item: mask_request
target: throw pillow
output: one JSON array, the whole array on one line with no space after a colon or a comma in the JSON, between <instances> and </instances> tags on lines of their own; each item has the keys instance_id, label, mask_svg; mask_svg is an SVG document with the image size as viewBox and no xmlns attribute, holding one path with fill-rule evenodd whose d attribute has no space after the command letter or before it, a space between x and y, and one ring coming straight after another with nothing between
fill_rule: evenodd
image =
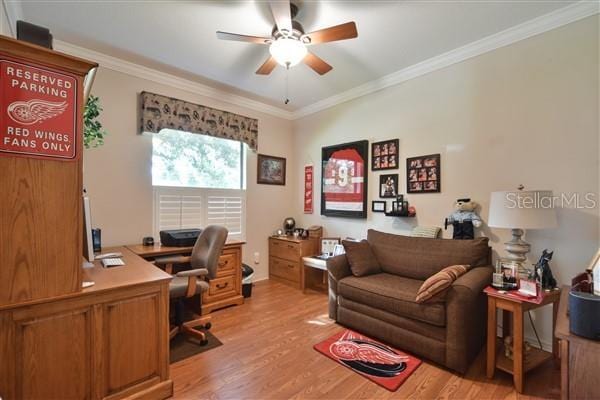
<instances>
[{"instance_id":1,"label":"throw pillow","mask_svg":"<svg viewBox=\"0 0 600 400\"><path fill-rule=\"evenodd\" d=\"M469 265L454 265L445 268L430 277L422 284L417 293L416 300L417 303L423 303L436 298L449 288L456 279L468 271L470 267Z\"/></svg>"},{"instance_id":2,"label":"throw pillow","mask_svg":"<svg viewBox=\"0 0 600 400\"><path fill-rule=\"evenodd\" d=\"M353 275L359 277L373 274L381 272L381 268L370 247L369 243L365 240L358 242L344 240L342 243L344 247L350 268Z\"/></svg>"}]
</instances>

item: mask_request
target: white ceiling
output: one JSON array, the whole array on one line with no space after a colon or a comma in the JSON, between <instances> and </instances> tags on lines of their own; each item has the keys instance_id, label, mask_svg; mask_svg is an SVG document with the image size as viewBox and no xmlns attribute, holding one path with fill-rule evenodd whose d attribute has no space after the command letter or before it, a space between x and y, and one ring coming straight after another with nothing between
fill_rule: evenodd
<instances>
[{"instance_id":1,"label":"white ceiling","mask_svg":"<svg viewBox=\"0 0 600 400\"><path fill-rule=\"evenodd\" d=\"M356 39L311 46L310 50L331 64L335 69L321 77L303 64L289 70L289 104L284 106L286 69L278 66L270 76L258 76L254 72L268 56L268 46L217 40L214 32L218 30L267 37L273 25L268 6L265 1L146 1L140 0L118 1L76 1L54 0L32 1L25 0L21 3L23 20L49 27L56 39L136 62L144 62L153 67L194 77L201 82L217 85L226 85L249 96L290 111L294 111L438 55L569 5L572 1L557 0L545 1L300 1L300 12L296 19L301 22L307 32L349 21L356 21L359 35Z\"/></svg>"}]
</instances>

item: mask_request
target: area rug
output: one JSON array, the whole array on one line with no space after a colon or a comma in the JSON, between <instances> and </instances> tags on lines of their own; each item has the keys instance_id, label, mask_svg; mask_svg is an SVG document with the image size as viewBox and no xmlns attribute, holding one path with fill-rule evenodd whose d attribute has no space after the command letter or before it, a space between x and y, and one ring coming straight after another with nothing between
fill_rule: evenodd
<instances>
[{"instance_id":1,"label":"area rug","mask_svg":"<svg viewBox=\"0 0 600 400\"><path fill-rule=\"evenodd\" d=\"M315 345L314 349L390 391L396 391L402 384L417 368L423 362L417 358L383 344L351 330L344 330Z\"/></svg>"},{"instance_id":2,"label":"area rug","mask_svg":"<svg viewBox=\"0 0 600 400\"><path fill-rule=\"evenodd\" d=\"M178 333L170 342L170 363L174 363L203 352L213 349L222 345L222 342L209 331L204 331L208 342L206 345L202 346L199 344L199 340L183 333Z\"/></svg>"}]
</instances>

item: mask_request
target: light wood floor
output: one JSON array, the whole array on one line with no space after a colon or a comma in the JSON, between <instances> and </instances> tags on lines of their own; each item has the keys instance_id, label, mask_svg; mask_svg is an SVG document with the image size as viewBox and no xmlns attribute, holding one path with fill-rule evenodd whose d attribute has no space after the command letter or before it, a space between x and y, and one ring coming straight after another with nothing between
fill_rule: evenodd
<instances>
[{"instance_id":1,"label":"light wood floor","mask_svg":"<svg viewBox=\"0 0 600 400\"><path fill-rule=\"evenodd\" d=\"M175 384L175 399L276 399L299 398L330 399L358 398L465 399L506 399L559 398L559 373L550 362L529 373L525 381L525 395L519 395L513 390L511 377L498 370L493 381L485 378L485 354L483 350L464 377L425 361L394 394L316 352L312 346L343 328L327 318L327 298L325 294L313 292L303 295L300 291L272 281L263 281L256 284L251 298L244 305L213 312L212 331L224 345L171 365L171 376Z\"/></svg>"}]
</instances>

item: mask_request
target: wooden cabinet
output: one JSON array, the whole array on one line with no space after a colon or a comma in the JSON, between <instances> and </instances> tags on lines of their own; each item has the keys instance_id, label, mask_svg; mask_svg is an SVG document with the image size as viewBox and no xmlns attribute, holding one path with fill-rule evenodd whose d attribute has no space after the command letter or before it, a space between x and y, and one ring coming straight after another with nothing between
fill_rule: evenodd
<instances>
[{"instance_id":1,"label":"wooden cabinet","mask_svg":"<svg viewBox=\"0 0 600 400\"><path fill-rule=\"evenodd\" d=\"M241 291L241 286L242 246L242 242L235 242L226 244L219 259L217 277L209 281L210 289L202 294L202 314L207 313L217 309L232 305L242 305L244 300Z\"/></svg>"},{"instance_id":2,"label":"wooden cabinet","mask_svg":"<svg viewBox=\"0 0 600 400\"><path fill-rule=\"evenodd\" d=\"M14 149L19 156L3 145L0 160L0 187L2 191L2 206L0 210L0 305L12 304L74 293L81 289L82 226L82 147L83 79L87 72L98 64L6 37L0 35L0 63L9 62L24 68L34 68L39 74L38 78L46 79L48 74L59 74L74 83L71 89L63 88L68 98L59 100L71 108L64 112L63 119L73 115L75 128L69 127L74 136L75 159L61 160L54 158L34 158L23 155L29 153L28 148ZM7 118L8 105L2 101L2 128L22 129L22 124ZM40 119L33 125L26 125L33 137L34 129L45 130L44 125ZM3 71L0 83L4 85L9 79ZM39 139L35 153L43 147ZM29 143L31 138L23 139L23 143ZM30 78L23 77L22 85ZM26 100L28 91L22 90ZM49 90L52 85L43 85ZM54 100L43 96L45 100Z\"/></svg>"},{"instance_id":3,"label":"wooden cabinet","mask_svg":"<svg viewBox=\"0 0 600 400\"><path fill-rule=\"evenodd\" d=\"M168 316L168 286L170 276L124 249L118 249L124 253L125 266L107 270L98 265L91 271L86 271L88 279L95 281L95 285L77 294L60 299L0 309L0 399L117 399L140 396L156 399L169 397L172 393L172 383L169 379Z\"/></svg>"},{"instance_id":4,"label":"wooden cabinet","mask_svg":"<svg viewBox=\"0 0 600 400\"><path fill-rule=\"evenodd\" d=\"M269 278L291 285L300 289L301 287L303 268L302 257L314 255L318 253L318 239L296 239L292 237L277 237L269 237Z\"/></svg>"},{"instance_id":5,"label":"wooden cabinet","mask_svg":"<svg viewBox=\"0 0 600 400\"><path fill-rule=\"evenodd\" d=\"M597 399L599 393L598 384L598 380L600 368L600 342L585 338L571 333L568 311L569 296L570 286L563 286L562 291L562 295L558 312L555 330L555 334L559 341L561 368L561 400L574 399Z\"/></svg>"}]
</instances>

